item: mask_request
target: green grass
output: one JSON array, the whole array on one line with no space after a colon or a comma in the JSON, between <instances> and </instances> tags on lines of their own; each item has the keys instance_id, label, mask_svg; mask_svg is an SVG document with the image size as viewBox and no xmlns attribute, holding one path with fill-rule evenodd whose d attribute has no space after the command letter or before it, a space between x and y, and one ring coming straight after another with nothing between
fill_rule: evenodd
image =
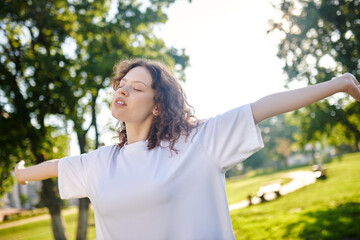
<instances>
[{"instance_id":1,"label":"green grass","mask_svg":"<svg viewBox=\"0 0 360 240\"><path fill-rule=\"evenodd\" d=\"M343 239L360 238L360 153L344 155L342 160L335 160L327 165L328 173L327 179L308 186L273 201L230 212L234 230L237 239Z\"/></svg>"},{"instance_id":2,"label":"green grass","mask_svg":"<svg viewBox=\"0 0 360 240\"><path fill-rule=\"evenodd\" d=\"M360 153L344 155L342 160L336 160L326 165L329 174L327 179L305 187L276 200L231 212L231 216L236 239L296 239L360 239ZM227 189L230 204L243 200L250 194L255 195L262 183L281 178L284 172L242 179L230 179L227 183ZM6 229L0 230L0 240L10 240L14 239L29 240L53 239L49 219ZM65 216L68 239L75 239L77 222L77 214ZM90 225L87 239L95 239L95 226ZM91 212L91 223L95 222ZM285 184L290 179L283 179ZM303 169L309 170L309 167Z\"/></svg>"},{"instance_id":3,"label":"green grass","mask_svg":"<svg viewBox=\"0 0 360 240\"><path fill-rule=\"evenodd\" d=\"M45 240L54 239L53 237L50 220L44 220L36 222L25 224L18 226L4 229L0 230L0 240ZM64 217L66 230L68 239L76 239L77 214L71 214ZM95 239L95 228L94 224L91 224L88 229L88 239ZM89 223L94 223L93 214L91 210Z\"/></svg>"}]
</instances>

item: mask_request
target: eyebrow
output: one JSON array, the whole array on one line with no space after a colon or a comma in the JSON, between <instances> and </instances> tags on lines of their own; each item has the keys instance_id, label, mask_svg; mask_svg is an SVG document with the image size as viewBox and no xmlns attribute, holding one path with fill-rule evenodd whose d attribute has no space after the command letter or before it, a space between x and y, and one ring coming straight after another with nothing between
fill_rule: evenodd
<instances>
[{"instance_id":1,"label":"eyebrow","mask_svg":"<svg viewBox=\"0 0 360 240\"><path fill-rule=\"evenodd\" d=\"M136 80L131 83L140 83L144 85L146 87L148 87L147 84L146 85L143 81L137 80ZM127 82L127 79L126 78L122 78L120 81L120 82L123 81Z\"/></svg>"}]
</instances>

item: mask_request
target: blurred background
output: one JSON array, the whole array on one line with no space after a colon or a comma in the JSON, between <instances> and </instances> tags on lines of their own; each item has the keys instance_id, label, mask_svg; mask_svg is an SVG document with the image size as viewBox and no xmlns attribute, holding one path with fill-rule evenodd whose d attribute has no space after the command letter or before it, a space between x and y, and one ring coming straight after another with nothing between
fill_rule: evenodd
<instances>
[{"instance_id":1,"label":"blurred background","mask_svg":"<svg viewBox=\"0 0 360 240\"><path fill-rule=\"evenodd\" d=\"M104 145L114 144L116 121L111 117L109 106L113 92L110 86L113 66L120 58L141 57L160 60L170 66L181 83L198 118L208 118L276 92L326 81L344 72L350 72L360 79L360 18L359 0L222 0L168 0L128 0L124 1L62 0L47 1L39 0L15 1L5 0L0 3L0 175L0 239L95 239L93 214L88 199L65 201L59 199L56 178L21 186L16 183L12 171L19 159L25 159L28 166L48 160L87 152ZM271 202L231 211L236 239L360 239L360 173L359 151L360 143L360 105L344 94L337 94L322 101L297 111L269 119L260 124L266 147L226 173L230 206L256 194L263 184L279 178L285 183L291 180L287 172L311 170L309 166L316 165L327 169L326 179ZM51 215L51 220L40 217Z\"/></svg>"}]
</instances>

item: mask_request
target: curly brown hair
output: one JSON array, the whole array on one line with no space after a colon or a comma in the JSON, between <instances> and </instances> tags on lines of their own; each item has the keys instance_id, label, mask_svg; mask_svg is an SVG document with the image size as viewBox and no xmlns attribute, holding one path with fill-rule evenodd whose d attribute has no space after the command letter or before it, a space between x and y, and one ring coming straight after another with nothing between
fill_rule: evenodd
<instances>
[{"instance_id":1,"label":"curly brown hair","mask_svg":"<svg viewBox=\"0 0 360 240\"><path fill-rule=\"evenodd\" d=\"M197 125L197 120L195 116L193 107L188 104L184 91L169 69L163 64L153 60L141 59L123 60L114 65L114 76L112 80L112 86L114 90L116 90L122 78L132 69L136 67L143 67L148 70L152 77L152 88L156 91L154 98L155 105L160 109L160 114L154 117L147 140L148 140L148 149L150 150L160 145L161 141L164 140L169 141L169 149L177 153L177 151L174 146L181 135L189 136L191 132ZM126 126L125 122L120 121L117 130L119 141L118 147L122 148L127 142Z\"/></svg>"}]
</instances>

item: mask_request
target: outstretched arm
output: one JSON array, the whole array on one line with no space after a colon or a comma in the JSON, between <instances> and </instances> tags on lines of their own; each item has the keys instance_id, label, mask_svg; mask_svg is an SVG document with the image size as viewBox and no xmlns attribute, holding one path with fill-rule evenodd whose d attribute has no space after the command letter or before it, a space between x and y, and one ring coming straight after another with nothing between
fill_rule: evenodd
<instances>
[{"instance_id":1,"label":"outstretched arm","mask_svg":"<svg viewBox=\"0 0 360 240\"><path fill-rule=\"evenodd\" d=\"M15 170L15 175L19 183L23 185L28 183L26 182L31 181L39 181L58 176L58 161L57 159L55 160L51 160L43 162L37 165L32 166L27 168L24 167L25 162L22 160L16 165Z\"/></svg>"},{"instance_id":2,"label":"outstretched arm","mask_svg":"<svg viewBox=\"0 0 360 240\"><path fill-rule=\"evenodd\" d=\"M259 123L267 118L291 111L295 110L313 103L339 92L346 92L359 102L360 100L360 84L352 74L346 73L344 75L335 78L329 81L314 85L298 89L278 93L267 96L251 104L255 123Z\"/></svg>"}]
</instances>

